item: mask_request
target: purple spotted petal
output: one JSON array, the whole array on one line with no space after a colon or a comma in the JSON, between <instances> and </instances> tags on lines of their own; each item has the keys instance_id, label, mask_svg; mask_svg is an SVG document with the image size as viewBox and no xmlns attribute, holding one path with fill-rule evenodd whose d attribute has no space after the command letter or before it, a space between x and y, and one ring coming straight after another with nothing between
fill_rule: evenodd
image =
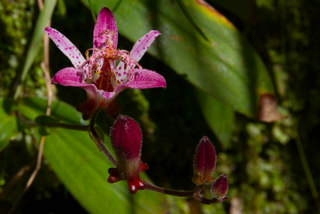
<instances>
[{"instance_id":1,"label":"purple spotted petal","mask_svg":"<svg viewBox=\"0 0 320 214\"><path fill-rule=\"evenodd\" d=\"M166 83L165 78L161 75L154 71L149 70L145 69L135 69L134 72L134 79L123 84L119 84L114 90L117 94L118 93L126 88L144 89L151 88L163 87L164 88L166 87Z\"/></svg>"},{"instance_id":2,"label":"purple spotted petal","mask_svg":"<svg viewBox=\"0 0 320 214\"><path fill-rule=\"evenodd\" d=\"M156 37L160 35L160 32L156 31L157 30L153 30L146 34L138 40L137 41L134 45L130 53L130 57L136 61L137 62L139 62L142 57L153 42ZM123 68L125 67L123 62L120 62L117 67L117 72L123 76L127 76L125 75L128 74L129 67L128 69L128 65L126 69Z\"/></svg>"},{"instance_id":3,"label":"purple spotted petal","mask_svg":"<svg viewBox=\"0 0 320 214\"><path fill-rule=\"evenodd\" d=\"M52 83L55 84L59 84L65 86L81 87L82 86L87 84L83 82L83 74L81 70L80 69L76 69L72 67L68 67L63 69L62 69L55 74L52 79Z\"/></svg>"},{"instance_id":4,"label":"purple spotted petal","mask_svg":"<svg viewBox=\"0 0 320 214\"><path fill-rule=\"evenodd\" d=\"M130 52L130 57L134 59L134 60L138 62L142 57L153 42L160 34L161 33L155 30L153 30L146 34L138 40L137 41Z\"/></svg>"},{"instance_id":5,"label":"purple spotted petal","mask_svg":"<svg viewBox=\"0 0 320 214\"><path fill-rule=\"evenodd\" d=\"M85 61L84 57L82 55L75 45L67 38L65 36L55 29L48 27L44 29L46 31L48 35L56 45L69 59L72 63L75 68L79 68Z\"/></svg>"},{"instance_id":6,"label":"purple spotted petal","mask_svg":"<svg viewBox=\"0 0 320 214\"><path fill-rule=\"evenodd\" d=\"M110 45L115 49L117 48L118 36L118 34L116 22L114 17L111 11L107 8L103 8L99 13L98 18L97 16L97 21L94 28L93 43L94 48L100 48L104 46L105 43L108 47Z\"/></svg>"},{"instance_id":7,"label":"purple spotted petal","mask_svg":"<svg viewBox=\"0 0 320 214\"><path fill-rule=\"evenodd\" d=\"M88 93L89 91L92 95L96 95L98 90L94 84L88 84L83 81L83 73L81 70L73 68L74 67L68 67L58 71L53 77L52 80L52 84L59 84L64 86L79 87L84 88Z\"/></svg>"},{"instance_id":8,"label":"purple spotted petal","mask_svg":"<svg viewBox=\"0 0 320 214\"><path fill-rule=\"evenodd\" d=\"M135 64L131 65L133 64L127 64L125 67L125 63L121 61L120 61L116 69L117 70L116 75L117 73L116 78L116 80L120 83L124 83L126 82L128 78L130 78L131 73L130 72L130 68L132 65L133 69L136 65Z\"/></svg>"}]
</instances>

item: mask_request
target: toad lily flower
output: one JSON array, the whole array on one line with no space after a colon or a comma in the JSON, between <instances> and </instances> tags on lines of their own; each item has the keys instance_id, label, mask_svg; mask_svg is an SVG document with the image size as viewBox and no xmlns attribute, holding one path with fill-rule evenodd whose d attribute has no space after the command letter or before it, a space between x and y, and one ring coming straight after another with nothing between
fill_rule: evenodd
<instances>
[{"instance_id":1,"label":"toad lily flower","mask_svg":"<svg viewBox=\"0 0 320 214\"><path fill-rule=\"evenodd\" d=\"M83 103L79 106L78 110L82 112L84 119L89 119L97 108L102 108L107 111L109 106L118 93L128 88L142 89L160 87L166 88L166 82L163 76L153 71L141 67L138 62L142 57L154 40L160 34L158 31L152 30L137 41L130 52L117 49L118 33L115 19L111 11L107 8L103 8L98 15L93 34L93 48L86 50L86 60L81 54L79 50L62 34L53 28L47 27L45 31L56 45L69 59L74 67L63 68L56 73L52 79L52 84L59 84L65 86L80 87L87 91L87 101Z\"/></svg>"}]
</instances>

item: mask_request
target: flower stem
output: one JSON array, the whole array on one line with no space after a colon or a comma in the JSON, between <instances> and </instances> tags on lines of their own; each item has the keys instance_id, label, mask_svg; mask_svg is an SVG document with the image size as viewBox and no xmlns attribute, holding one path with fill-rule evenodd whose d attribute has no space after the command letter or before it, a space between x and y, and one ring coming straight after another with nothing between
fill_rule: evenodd
<instances>
[{"instance_id":1,"label":"flower stem","mask_svg":"<svg viewBox=\"0 0 320 214\"><path fill-rule=\"evenodd\" d=\"M93 139L95 142L100 151L102 151L112 164L114 166L116 166L117 163L115 159L104 144L104 143L97 135L96 131L94 130L91 131L93 138Z\"/></svg>"},{"instance_id":2,"label":"flower stem","mask_svg":"<svg viewBox=\"0 0 320 214\"><path fill-rule=\"evenodd\" d=\"M62 123L42 123L40 124L46 127L50 127L61 128L77 130L82 131L87 131L89 130L89 126L87 125L78 125Z\"/></svg>"},{"instance_id":3,"label":"flower stem","mask_svg":"<svg viewBox=\"0 0 320 214\"><path fill-rule=\"evenodd\" d=\"M163 188L150 183L148 181L144 181L145 189L161 193L169 195L184 197L193 197L195 191L185 191L169 189Z\"/></svg>"},{"instance_id":4,"label":"flower stem","mask_svg":"<svg viewBox=\"0 0 320 214\"><path fill-rule=\"evenodd\" d=\"M93 139L100 151L102 151L108 159L109 159L113 166L116 166L117 162L116 160L109 151L105 145L103 141L99 136L94 126L95 124L95 122L100 111L100 109L98 109L94 114L91 120L89 125L90 131L90 133Z\"/></svg>"},{"instance_id":5,"label":"flower stem","mask_svg":"<svg viewBox=\"0 0 320 214\"><path fill-rule=\"evenodd\" d=\"M41 122L40 124L32 120L30 120L24 117L20 112L16 112L16 115L19 120L23 123L27 125L29 127L35 127L40 126L56 128L61 128L77 130L82 131L89 131L89 126L87 125L79 125L63 123L48 122Z\"/></svg>"},{"instance_id":6,"label":"flower stem","mask_svg":"<svg viewBox=\"0 0 320 214\"><path fill-rule=\"evenodd\" d=\"M198 201L199 202L205 204L211 204L220 202L219 200L215 198L211 199L204 198L202 194L201 193L202 186L197 186L194 190L190 191L186 191L169 189L157 186L147 181L143 181L146 190L149 190L169 195L182 197L186 197L190 198L191 197Z\"/></svg>"}]
</instances>

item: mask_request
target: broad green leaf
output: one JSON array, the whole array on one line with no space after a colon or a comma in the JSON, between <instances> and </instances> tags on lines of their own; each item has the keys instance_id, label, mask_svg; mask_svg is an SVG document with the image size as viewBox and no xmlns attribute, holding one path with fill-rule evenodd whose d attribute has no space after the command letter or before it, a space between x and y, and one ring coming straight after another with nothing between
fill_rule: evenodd
<instances>
[{"instance_id":1,"label":"broad green leaf","mask_svg":"<svg viewBox=\"0 0 320 214\"><path fill-rule=\"evenodd\" d=\"M231 22L203 1L189 0L182 0L172 1L166 0L150 1L144 0L138 1L122 0L124 1L112 0L90 0L93 9L97 14L102 7L108 7L113 10L118 26L119 32L131 41L135 41L150 30L155 29L159 30L162 34L159 38L156 43L151 46L150 53L163 61L178 73L186 77L187 80L222 103L229 106L235 110L251 117L256 117L259 99L262 94L273 94L273 88L272 83L264 65L259 57L251 46ZM84 1L88 6L88 1Z\"/></svg>"},{"instance_id":2,"label":"broad green leaf","mask_svg":"<svg viewBox=\"0 0 320 214\"><path fill-rule=\"evenodd\" d=\"M70 191L90 213L165 213L166 208L161 206L165 201L162 195L147 191L144 191L131 197L124 181L113 184L107 183L108 172L108 168L112 167L108 160L98 149L90 138L86 132L70 131L60 129L56 129L51 135L47 137L44 153L54 171Z\"/></svg>"},{"instance_id":3,"label":"broad green leaf","mask_svg":"<svg viewBox=\"0 0 320 214\"><path fill-rule=\"evenodd\" d=\"M134 195L130 195L126 183L123 181L113 184L107 183L108 169L112 166L106 157L99 150L87 132L54 128L46 138L44 154L50 165L62 182L79 202L91 213L117 213L121 214L130 213L165 213L169 208L166 201L166 196L149 191L141 191ZM30 97L21 100L19 108L29 119L35 119L39 120L48 119L38 115L43 114L46 108L46 100L39 98ZM65 103L55 101L52 105L52 115L60 119L64 122L71 122L80 124L81 116L73 107ZM111 147L108 136L106 138L107 147Z\"/></svg>"},{"instance_id":4,"label":"broad green leaf","mask_svg":"<svg viewBox=\"0 0 320 214\"><path fill-rule=\"evenodd\" d=\"M27 75L27 74L30 69L35 58L38 52L40 47L42 47L38 44L41 43L42 37L44 34L44 30L47 25L48 25L55 7L56 3L57 0L52 0L48 1L45 1L43 9L40 13L35 26L31 41L27 51L23 67L19 78L22 83ZM21 89L21 85L18 85L14 95L15 98L17 98L19 94Z\"/></svg>"},{"instance_id":5,"label":"broad green leaf","mask_svg":"<svg viewBox=\"0 0 320 214\"><path fill-rule=\"evenodd\" d=\"M12 100L1 98L0 99L0 147L0 151L1 151L8 145L10 138L14 136L17 132L17 125L15 116L14 116L11 107L15 104L10 101Z\"/></svg>"},{"instance_id":6,"label":"broad green leaf","mask_svg":"<svg viewBox=\"0 0 320 214\"><path fill-rule=\"evenodd\" d=\"M205 119L212 130L224 148L228 148L230 146L230 142L232 134L232 130L234 122L234 113L233 109L221 103L210 96L203 92L199 91L198 94L198 101L203 114Z\"/></svg>"}]
</instances>

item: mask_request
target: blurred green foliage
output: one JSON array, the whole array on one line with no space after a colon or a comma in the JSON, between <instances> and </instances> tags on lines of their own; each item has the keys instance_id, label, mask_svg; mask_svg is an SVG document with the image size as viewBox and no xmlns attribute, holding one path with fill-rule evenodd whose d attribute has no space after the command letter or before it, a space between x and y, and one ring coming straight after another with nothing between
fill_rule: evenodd
<instances>
[{"instance_id":1,"label":"blurred green foliage","mask_svg":"<svg viewBox=\"0 0 320 214\"><path fill-rule=\"evenodd\" d=\"M282 0L250 0L242 2L234 0L223 1L217 0L207 1L233 22L236 26L248 39L262 58L273 81L282 112L290 117L278 122L269 124L254 121L238 114L235 115L229 139L224 142L220 136L212 132L212 127L203 116L197 89L161 61L146 55L141 62L144 67L158 71L166 78L168 87L165 91L157 89L141 91L137 90L127 90L116 100L123 106L122 113L134 117L142 126L144 137L142 160L149 164L151 169L146 172L156 184L167 187L191 189L192 161L194 149L202 136L207 135L213 142L218 154L217 171L215 175L226 173L230 181L229 200L219 205L202 206L203 213L234 213L238 212L243 213L317 213L318 198L311 193L296 145L298 135L301 140L317 189L320 189L320 159L318 146L320 119L320 78L319 45L320 31L318 21L319 2L315 0L305 2L297 0L286 1ZM11 1L1 0L0 5L0 26L3 31L0 38L0 96L6 96L24 59L25 49L32 33L33 25L38 14L35 0L21 1ZM9 146L0 153L0 210L9 208L22 190L36 159L38 144L32 141L33 133L28 129L22 129L20 134L11 139ZM85 212L60 182L50 167L45 161L35 182L18 207L17 212L34 211L33 205L45 204L41 211L51 211L62 212L64 204L76 206L78 212ZM91 44L93 22L89 9L77 1L64 1L60 0L52 20L53 25L66 35L83 53ZM27 78L24 89L24 95L46 95L40 65L43 56L40 52ZM58 98L76 106L85 98L81 90L58 87ZM63 55L52 46L51 55L51 70L52 74L69 63ZM192 202L186 203L169 199L172 213L184 213L191 209ZM10 188L11 192L4 192L15 174L26 165L26 173ZM126 39L120 36L120 48L131 49L132 43ZM99 121L106 127L110 126L109 122Z\"/></svg>"},{"instance_id":2,"label":"blurred green foliage","mask_svg":"<svg viewBox=\"0 0 320 214\"><path fill-rule=\"evenodd\" d=\"M8 94L13 84L15 76L22 68L26 54L29 39L32 34L34 19L38 16L35 0L31 0L23 1L19 0L13 1L8 1L4 0L0 2L0 26L2 30L0 38L0 59L1 57L0 66L1 70L0 77L0 86L1 84L0 96L4 96ZM33 67L25 82L24 92L27 94L35 94L44 96L45 92L43 74L40 64L43 56L39 55L36 60L36 62Z\"/></svg>"}]
</instances>

